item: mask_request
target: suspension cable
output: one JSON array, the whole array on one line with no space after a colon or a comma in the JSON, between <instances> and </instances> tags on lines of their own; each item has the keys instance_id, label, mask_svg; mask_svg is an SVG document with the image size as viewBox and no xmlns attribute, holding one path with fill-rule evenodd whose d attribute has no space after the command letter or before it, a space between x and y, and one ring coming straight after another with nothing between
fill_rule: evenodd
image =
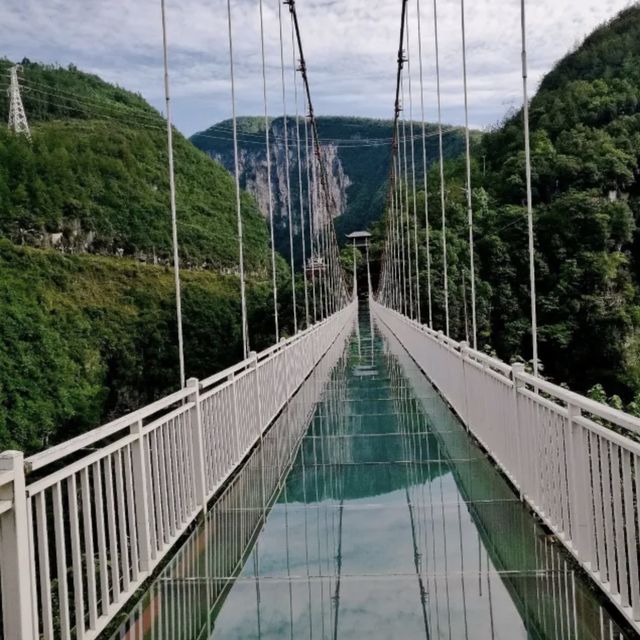
<instances>
[{"instance_id":1,"label":"suspension cable","mask_svg":"<svg viewBox=\"0 0 640 640\"><path fill-rule=\"evenodd\" d=\"M263 11L263 0L259 0L261 43L262 70L263 82L263 92L265 135L267 174L268 200L268 206L270 225L271 253L272 279L275 331L275 342L279 342L280 337L278 311L278 297L275 246L274 217L271 175L270 126L268 114L266 68L265 53L264 18Z\"/></svg>"},{"instance_id":2,"label":"suspension cable","mask_svg":"<svg viewBox=\"0 0 640 640\"><path fill-rule=\"evenodd\" d=\"M400 240L402 268L403 312L407 316L409 315L407 283L407 261L405 240L404 227L404 212L402 188L402 182L403 178L402 171L402 162L401 145L400 143L397 158L398 171L397 169L398 183L398 188L396 196L398 203L398 227ZM400 140L400 124L398 121L398 136Z\"/></svg>"},{"instance_id":3,"label":"suspension cable","mask_svg":"<svg viewBox=\"0 0 640 640\"><path fill-rule=\"evenodd\" d=\"M277 0L278 8L278 15L280 47L282 96L283 108L284 137L285 173L286 199L289 233L289 243L290 259L292 299L294 330L294 336L298 331L295 268L294 255L293 232L293 223L291 197L289 149L288 123L286 91L285 70L284 43L281 1Z\"/></svg>"},{"instance_id":4,"label":"suspension cable","mask_svg":"<svg viewBox=\"0 0 640 640\"><path fill-rule=\"evenodd\" d=\"M440 173L440 186L442 226L443 277L444 293L445 319L445 330L448 338L450 333L448 282L447 248L446 229L446 206L445 193L444 170L444 159L442 127L441 91L440 76L439 53L438 19L437 12L437 0L433 0L434 12L434 31L437 96L439 153Z\"/></svg>"},{"instance_id":5,"label":"suspension cable","mask_svg":"<svg viewBox=\"0 0 640 640\"><path fill-rule=\"evenodd\" d=\"M409 119L411 147L412 188L413 200L413 218L414 240L415 262L415 273L416 277L415 294L416 316L417 321L421 323L420 279L418 239L417 209L416 188L415 149L414 136L413 113L412 79L411 74L411 54L410 39L409 20L408 9L407 11L406 22L407 20L406 33L407 51L406 55L407 61L408 92L409 96Z\"/></svg>"},{"instance_id":6,"label":"suspension cable","mask_svg":"<svg viewBox=\"0 0 640 640\"><path fill-rule=\"evenodd\" d=\"M284 0L284 4L288 5L293 20L295 33L298 45L300 63L299 67L307 100L309 122L312 136L312 144L317 164L317 172L327 208L327 224L332 230L326 230L325 237L325 243L328 274L334 282L334 286L332 294L336 301L336 307L338 297L345 299L347 289L344 274L340 268L337 259L338 252L335 231L328 205L331 204L331 211L337 212L337 206L328 185L328 178L325 164L322 159L322 152L316 119L312 102L307 67L302 44L302 40L296 8L295 0ZM336 269L340 269L340 275L336 274ZM329 243L335 243L330 248Z\"/></svg>"},{"instance_id":7,"label":"suspension cable","mask_svg":"<svg viewBox=\"0 0 640 640\"><path fill-rule=\"evenodd\" d=\"M403 110L402 125L402 141L401 154L404 167L404 189L405 207L406 237L406 252L408 272L409 310L409 317L414 318L413 273L413 265L411 245L410 212L409 183L407 143L406 136L406 117ZM402 100L404 106L404 79L402 79L401 84Z\"/></svg>"},{"instance_id":8,"label":"suspension cable","mask_svg":"<svg viewBox=\"0 0 640 640\"><path fill-rule=\"evenodd\" d=\"M426 132L423 71L422 37L420 0L416 0L418 39L419 66L421 106L422 134L423 177L424 199L425 227L425 242L427 266L427 287L429 327L433 329L432 289L431 278L430 224L429 220L428 187L428 173L426 147Z\"/></svg>"},{"instance_id":9,"label":"suspension cable","mask_svg":"<svg viewBox=\"0 0 640 640\"><path fill-rule=\"evenodd\" d=\"M468 99L467 62L466 49L465 0L461 0L461 20L462 42L463 76L465 117L466 168L467 186L468 224L468 236L469 240L471 293L472 325L472 344L474 349L477 349L477 326L476 303L475 270L474 245L473 214L472 182L471 177L471 159ZM466 303L465 305L465 315L466 313Z\"/></svg>"},{"instance_id":10,"label":"suspension cable","mask_svg":"<svg viewBox=\"0 0 640 640\"><path fill-rule=\"evenodd\" d=\"M301 241L303 272L303 283L305 307L305 326L309 328L310 322L309 293L308 289L307 266L304 199L303 192L302 163L301 150L300 127L296 62L295 35L293 20L290 15L291 31L292 60L296 129L296 142L297 154L300 216L301 234Z\"/></svg>"},{"instance_id":11,"label":"suspension cable","mask_svg":"<svg viewBox=\"0 0 640 640\"><path fill-rule=\"evenodd\" d=\"M525 0L521 0L522 57L523 97L523 108L526 178L529 258L531 314L532 343L533 359L533 373L537 377L539 367L538 358L537 311L535 277L535 251L533 221L533 208L531 162L529 119L529 106L527 80L528 76L526 37L526 23Z\"/></svg>"},{"instance_id":12,"label":"suspension cable","mask_svg":"<svg viewBox=\"0 0 640 640\"><path fill-rule=\"evenodd\" d=\"M315 230L314 218L315 212L314 199L312 190L309 145L308 119L304 117L305 153L306 174L307 182L307 196L309 215L309 235L311 274L312 292L313 312L314 324L318 319L318 311L315 272L316 267L315 252Z\"/></svg>"},{"instance_id":13,"label":"suspension cable","mask_svg":"<svg viewBox=\"0 0 640 640\"><path fill-rule=\"evenodd\" d=\"M180 385L183 389L186 383L184 349L182 314L181 289L177 224L175 175L174 165L173 138L169 73L168 50L166 17L165 0L161 0L161 11L163 46L164 84L166 112L168 166L170 193L170 202L172 233L174 271L175 283L179 362Z\"/></svg>"},{"instance_id":14,"label":"suspension cable","mask_svg":"<svg viewBox=\"0 0 640 640\"><path fill-rule=\"evenodd\" d=\"M232 25L231 0L227 0L230 72L233 139L235 184L236 206L238 236L239 266L241 301L243 347L243 359L249 358L248 322L247 318L246 289L244 266L243 227L241 208L239 159L238 146L235 89Z\"/></svg>"}]
</instances>

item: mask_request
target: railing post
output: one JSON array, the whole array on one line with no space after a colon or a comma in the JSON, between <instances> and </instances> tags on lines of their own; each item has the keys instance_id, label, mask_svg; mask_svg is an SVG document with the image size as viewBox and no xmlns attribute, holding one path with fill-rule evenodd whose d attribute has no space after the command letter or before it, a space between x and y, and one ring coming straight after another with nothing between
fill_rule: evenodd
<instances>
[{"instance_id":1,"label":"railing post","mask_svg":"<svg viewBox=\"0 0 640 640\"><path fill-rule=\"evenodd\" d=\"M0 500L12 502L12 508L0 516L0 556L3 622L4 638L27 640L35 637L33 605L30 580L31 573L30 566L32 560L29 547L30 534L28 525L26 489L23 452L8 451L0 454L0 472L10 472L13 478L12 482L0 487Z\"/></svg>"},{"instance_id":2,"label":"railing post","mask_svg":"<svg viewBox=\"0 0 640 640\"><path fill-rule=\"evenodd\" d=\"M460 344L460 354L462 371L463 391L464 399L463 397L464 407L464 420L467 431L471 431L470 419L469 416L468 393L467 384L466 367L465 360L469 346L468 342L462 341Z\"/></svg>"},{"instance_id":3,"label":"railing post","mask_svg":"<svg viewBox=\"0 0 640 640\"><path fill-rule=\"evenodd\" d=\"M239 430L238 410L237 403L237 392L235 380L235 373L233 372L229 374L227 379L230 383L231 390L233 401L233 423L232 427L233 433L232 435L235 441L236 451L236 459L229 461L229 464L235 466L240 460L242 455L241 450Z\"/></svg>"},{"instance_id":4,"label":"railing post","mask_svg":"<svg viewBox=\"0 0 640 640\"><path fill-rule=\"evenodd\" d=\"M583 561L590 562L592 550L590 531L590 520L587 515L589 511L586 498L586 492L590 490L591 484L587 467L588 457L584 440L584 432L581 426L574 420L581 415L581 409L568 403L567 408L569 451L567 461L571 468L567 474L569 485L570 513L570 529L569 536L575 551Z\"/></svg>"},{"instance_id":5,"label":"railing post","mask_svg":"<svg viewBox=\"0 0 640 640\"><path fill-rule=\"evenodd\" d=\"M285 404L287 404L290 398L291 393L290 388L290 377L289 364L287 355L286 339L282 337L280 343L283 356L284 369L285 375L285 393L286 397Z\"/></svg>"},{"instance_id":6,"label":"railing post","mask_svg":"<svg viewBox=\"0 0 640 640\"><path fill-rule=\"evenodd\" d=\"M257 432L259 437L261 437L265 426L262 406L261 388L260 387L258 373L258 356L257 352L253 351L249 353L249 358L253 360L253 367L255 378L255 396L257 400L257 417L258 427Z\"/></svg>"},{"instance_id":7,"label":"railing post","mask_svg":"<svg viewBox=\"0 0 640 640\"><path fill-rule=\"evenodd\" d=\"M136 526L138 545L138 554L141 571L146 572L151 570L152 558L155 554L155 549L152 550L149 516L148 476L147 471L149 462L146 454L142 421L138 420L131 427L131 433L138 437L131 443L132 468L136 517Z\"/></svg>"},{"instance_id":8,"label":"railing post","mask_svg":"<svg viewBox=\"0 0 640 640\"><path fill-rule=\"evenodd\" d=\"M204 457L204 450L205 446L202 428L201 410L199 394L199 380L195 378L188 378L186 385L191 391L189 399L194 405L190 410L190 427L194 466L193 470L195 495L197 506L201 507L205 512L207 504L206 475Z\"/></svg>"},{"instance_id":9,"label":"railing post","mask_svg":"<svg viewBox=\"0 0 640 640\"><path fill-rule=\"evenodd\" d=\"M525 370L524 364L520 363L513 363L511 373L513 385L513 413L515 424L516 435L517 465L521 473L521 479L517 481L514 473L511 473L512 480L516 485L519 492L520 500L524 501L525 497L525 493L523 484L528 476L528 471L525 471L523 466L526 457L523 451L522 423L520 417L518 397L520 389L525 386L520 376Z\"/></svg>"}]
</instances>

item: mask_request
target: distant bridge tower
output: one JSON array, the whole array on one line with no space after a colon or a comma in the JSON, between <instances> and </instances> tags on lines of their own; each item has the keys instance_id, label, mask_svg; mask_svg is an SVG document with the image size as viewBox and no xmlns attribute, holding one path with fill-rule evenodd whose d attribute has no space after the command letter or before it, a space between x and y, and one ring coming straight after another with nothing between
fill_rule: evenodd
<instances>
[{"instance_id":1,"label":"distant bridge tower","mask_svg":"<svg viewBox=\"0 0 640 640\"><path fill-rule=\"evenodd\" d=\"M31 141L31 135L25 111L21 97L18 76L19 65L14 65L10 71L10 85L8 92L10 101L8 127L18 134L23 134Z\"/></svg>"}]
</instances>

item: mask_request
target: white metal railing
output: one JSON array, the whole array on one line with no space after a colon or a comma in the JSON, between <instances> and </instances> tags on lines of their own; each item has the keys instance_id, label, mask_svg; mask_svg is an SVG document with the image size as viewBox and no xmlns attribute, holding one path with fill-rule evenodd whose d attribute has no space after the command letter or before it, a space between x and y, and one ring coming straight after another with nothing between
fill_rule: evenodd
<instances>
[{"instance_id":1,"label":"white metal railing","mask_svg":"<svg viewBox=\"0 0 640 640\"><path fill-rule=\"evenodd\" d=\"M273 503L282 489L318 403L333 383L331 373L344 354L344 348L352 327L346 324L337 339L278 416L259 446L255 447L239 469L216 497L203 521L180 547L130 612L127 618L113 635L113 639L166 638L173 640L191 640L195 638L211 638L215 619L212 613L217 610L244 564L258 532L264 524Z\"/></svg>"},{"instance_id":2,"label":"white metal railing","mask_svg":"<svg viewBox=\"0 0 640 640\"><path fill-rule=\"evenodd\" d=\"M640 577L639 573L640 535L639 501L640 497L640 445L634 436L640 433L640 420L632 416L527 374L521 364L510 365L469 348L466 343L459 343L371 300L371 310L375 318L393 333L487 451L527 502L636 629L640 631Z\"/></svg>"},{"instance_id":3,"label":"white metal railing","mask_svg":"<svg viewBox=\"0 0 640 640\"><path fill-rule=\"evenodd\" d=\"M21 452L0 453L0 572L4 637L8 639L91 639L97 636L164 557L250 451L357 312L356 302L328 319L204 381L190 379L185 388L135 412L24 460Z\"/></svg>"}]
</instances>

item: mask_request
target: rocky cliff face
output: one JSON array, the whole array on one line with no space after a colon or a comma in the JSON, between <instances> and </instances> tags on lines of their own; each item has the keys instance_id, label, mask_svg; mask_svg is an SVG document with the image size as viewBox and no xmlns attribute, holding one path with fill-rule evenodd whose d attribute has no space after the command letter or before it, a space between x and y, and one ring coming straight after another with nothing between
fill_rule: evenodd
<instances>
[{"instance_id":1,"label":"rocky cliff face","mask_svg":"<svg viewBox=\"0 0 640 640\"><path fill-rule=\"evenodd\" d=\"M336 231L340 240L353 230L366 229L383 214L389 165L392 130L392 121L357 118L319 117L318 124L330 194L334 209ZM246 118L238 119L239 157L241 185L254 195L264 216L269 217L269 203L264 118ZM286 163L283 118L275 118L269 124L272 171L271 180L276 226L276 247L285 255L289 254ZM231 121L224 121L190 138L194 144L233 172L234 162ZM297 138L294 118L288 118L288 136L293 225L297 235L300 225ZM445 152L448 158L462 153L464 143L462 131L449 131L445 141ZM302 183L306 201L307 188L304 137L304 120L300 119ZM437 139L430 135L427 139L427 156L429 165L437 158ZM416 147L416 157L422 157L422 147ZM429 125L429 134L434 131Z\"/></svg>"},{"instance_id":2,"label":"rocky cliff face","mask_svg":"<svg viewBox=\"0 0 640 640\"><path fill-rule=\"evenodd\" d=\"M303 140L301 148L301 172L298 166L297 139L294 122L290 121L288 125L288 145L284 139L284 119L277 119L272 122L269 132L271 156L271 192L269 188L267 157L264 142L260 145L257 136L239 147L239 166L241 177L241 186L254 196L264 217L269 219L269 198L271 194L275 222L278 229L288 235L288 217L287 194L291 190L292 220L295 233L300 231L300 177L306 206L308 164ZM336 205L334 216L340 215L348 209L348 189L352 184L340 158L337 145L330 143L322 144L322 153L327 171L328 185L331 201ZM208 145L204 150L214 159L218 161L230 171L234 171L233 149L223 144ZM288 186L287 179L287 145L290 175ZM304 134L301 120L300 134ZM205 138L195 138L200 142ZM263 131L261 140L265 140Z\"/></svg>"}]
</instances>

